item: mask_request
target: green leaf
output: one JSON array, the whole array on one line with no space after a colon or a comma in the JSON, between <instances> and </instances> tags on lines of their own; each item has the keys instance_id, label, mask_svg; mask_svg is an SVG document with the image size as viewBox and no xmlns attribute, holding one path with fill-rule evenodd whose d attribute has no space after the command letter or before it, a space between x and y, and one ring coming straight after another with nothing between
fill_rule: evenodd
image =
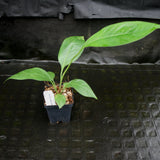
<instances>
[{"instance_id":1,"label":"green leaf","mask_svg":"<svg viewBox=\"0 0 160 160\"><path fill-rule=\"evenodd\" d=\"M61 108L65 105L66 101L66 99L64 95L60 94L56 94L55 96L55 100L59 108Z\"/></svg>"},{"instance_id":2,"label":"green leaf","mask_svg":"<svg viewBox=\"0 0 160 160\"><path fill-rule=\"evenodd\" d=\"M50 71L47 72L50 77L51 80L54 80L55 76L55 73Z\"/></svg>"},{"instance_id":3,"label":"green leaf","mask_svg":"<svg viewBox=\"0 0 160 160\"><path fill-rule=\"evenodd\" d=\"M17 73L8 78L7 80L11 79L20 80L26 80L28 79L40 81L51 81L53 77L53 72L51 76L51 73L49 73L42 69L37 67L35 67L33 68L27 69Z\"/></svg>"},{"instance_id":4,"label":"green leaf","mask_svg":"<svg viewBox=\"0 0 160 160\"><path fill-rule=\"evenodd\" d=\"M106 27L105 27L93 35L86 41L85 46L86 47L109 47L118 46L130 43L138 40L143 38L155 30L159 28L160 28L160 25L153 23L146 22L140 21L125 21L127 22L123 22L110 25Z\"/></svg>"},{"instance_id":5,"label":"green leaf","mask_svg":"<svg viewBox=\"0 0 160 160\"><path fill-rule=\"evenodd\" d=\"M58 56L58 60L61 65L61 66L62 72L64 68L69 64L73 62L78 59L83 51L83 46L85 42L84 37L82 36L71 36L73 37L69 37L64 40L60 48L60 50Z\"/></svg>"},{"instance_id":6,"label":"green leaf","mask_svg":"<svg viewBox=\"0 0 160 160\"><path fill-rule=\"evenodd\" d=\"M70 88L71 87L75 89L78 93L86 97L91 97L97 99L96 95L94 93L91 88L84 80L78 79L74 79L74 80L69 81L71 82L67 82L63 84L65 88Z\"/></svg>"}]
</instances>

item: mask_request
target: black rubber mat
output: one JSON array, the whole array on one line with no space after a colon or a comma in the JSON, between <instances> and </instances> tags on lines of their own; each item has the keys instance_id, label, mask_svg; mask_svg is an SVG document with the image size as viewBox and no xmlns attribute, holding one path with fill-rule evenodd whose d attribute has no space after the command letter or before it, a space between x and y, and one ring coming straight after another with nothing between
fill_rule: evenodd
<instances>
[{"instance_id":1,"label":"black rubber mat","mask_svg":"<svg viewBox=\"0 0 160 160\"><path fill-rule=\"evenodd\" d=\"M75 93L75 104L73 108L71 122L67 124L50 125L43 104L43 99L42 95L43 87L43 82L27 81L17 81L11 80L1 86L0 91L0 159L5 160L90 160L160 160L160 66L156 65L108 65L104 66L96 65L85 65L74 64L68 73L70 79L78 78L82 78L88 82L95 92L99 101L83 97ZM25 68L37 66L49 70L58 72L59 66L57 63L49 62L12 62L10 63L6 62L0 63L0 80L1 84L8 76Z\"/></svg>"}]
</instances>

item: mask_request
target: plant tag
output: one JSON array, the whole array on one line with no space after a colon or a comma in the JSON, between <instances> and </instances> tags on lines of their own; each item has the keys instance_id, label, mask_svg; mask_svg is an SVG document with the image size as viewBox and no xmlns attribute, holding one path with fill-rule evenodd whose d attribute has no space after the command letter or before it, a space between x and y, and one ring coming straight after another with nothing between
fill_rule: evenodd
<instances>
[{"instance_id":1,"label":"plant tag","mask_svg":"<svg viewBox=\"0 0 160 160\"><path fill-rule=\"evenodd\" d=\"M43 91L43 95L45 100L45 102L47 106L52 105L56 105L54 95L52 91Z\"/></svg>"}]
</instances>

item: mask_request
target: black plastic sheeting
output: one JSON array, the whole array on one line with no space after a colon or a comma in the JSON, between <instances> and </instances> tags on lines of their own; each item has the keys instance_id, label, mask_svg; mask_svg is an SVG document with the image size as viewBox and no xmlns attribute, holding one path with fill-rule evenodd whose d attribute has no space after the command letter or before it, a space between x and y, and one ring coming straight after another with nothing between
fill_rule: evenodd
<instances>
[{"instance_id":1,"label":"black plastic sheeting","mask_svg":"<svg viewBox=\"0 0 160 160\"><path fill-rule=\"evenodd\" d=\"M86 40L97 31L105 26L115 23L123 21L125 16L125 20L133 20L132 18L135 17L134 20L139 20L160 23L159 19L160 11L160 3L156 0L144 0L146 1L138 0L134 1L120 0L82 0L33 0L35 1L27 0L0 0L0 59L23 59L46 60L50 60L57 61L58 52L61 44L66 37L73 36L84 36ZM87 48L78 61L78 63L89 63L108 64L131 63L160 63L160 31L158 30L142 40L125 46L105 48ZM58 20L63 18L64 14L68 14L63 21ZM143 17L144 18L155 18L153 19L138 19ZM73 17L77 19L76 21ZM47 17L49 18L42 18Z\"/></svg>"},{"instance_id":2,"label":"black plastic sheeting","mask_svg":"<svg viewBox=\"0 0 160 160\"><path fill-rule=\"evenodd\" d=\"M0 16L4 16L3 15L10 17L56 17L63 18L62 15L63 17L62 13L67 13L71 12L71 6L68 5L68 1L64 0L26 0L17 0L11 1L13 0L8 1L4 0L0 0Z\"/></svg>"},{"instance_id":3,"label":"black plastic sheeting","mask_svg":"<svg viewBox=\"0 0 160 160\"><path fill-rule=\"evenodd\" d=\"M153 18L160 19L160 5L159 0L133 0L135 1L129 0L78 0L74 2L75 17L78 18L91 18L89 19L96 18L127 18L125 17L132 18Z\"/></svg>"},{"instance_id":4,"label":"black plastic sheeting","mask_svg":"<svg viewBox=\"0 0 160 160\"><path fill-rule=\"evenodd\" d=\"M160 17L160 5L159 0L133 0L135 1L129 0L33 0L13 0L15 1L9 0L0 0L0 16L4 15L10 17L25 17L23 16L30 17L58 17L63 20L63 14L71 13L73 9L74 11L74 15L76 19L85 18L93 19L94 18L117 18L121 17L136 18L150 18L159 19Z\"/></svg>"},{"instance_id":5,"label":"black plastic sheeting","mask_svg":"<svg viewBox=\"0 0 160 160\"><path fill-rule=\"evenodd\" d=\"M0 59L22 59L45 60L52 60L57 61L57 57L60 46L63 41L66 37L73 36L83 36L87 39L96 32L100 29L107 25L123 21L125 20L120 19L96 19L90 20L86 19L74 20L73 15L69 15L65 17L64 21L61 21L56 18L26 18L1 18L0 25ZM159 63L160 57L160 44L159 46L160 38L160 30L157 30L145 38L137 42L123 46L116 47L100 48L89 48L85 49L82 55L78 61L78 63L90 63L107 64L130 63ZM159 20L150 20L150 22L159 23ZM133 19L124 19L128 21Z\"/></svg>"}]
</instances>

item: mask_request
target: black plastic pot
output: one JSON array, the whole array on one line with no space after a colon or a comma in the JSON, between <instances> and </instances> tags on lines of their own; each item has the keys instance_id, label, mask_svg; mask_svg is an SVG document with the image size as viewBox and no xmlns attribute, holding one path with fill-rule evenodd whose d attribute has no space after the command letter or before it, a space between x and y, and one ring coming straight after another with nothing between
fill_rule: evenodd
<instances>
[{"instance_id":1,"label":"black plastic pot","mask_svg":"<svg viewBox=\"0 0 160 160\"><path fill-rule=\"evenodd\" d=\"M64 105L60 110L58 106L59 105L47 106L43 106L46 108L48 115L49 120L51 124L60 123L58 122L63 122L65 123L70 122L71 115L71 111L73 106L73 104L67 104L69 105Z\"/></svg>"}]
</instances>

